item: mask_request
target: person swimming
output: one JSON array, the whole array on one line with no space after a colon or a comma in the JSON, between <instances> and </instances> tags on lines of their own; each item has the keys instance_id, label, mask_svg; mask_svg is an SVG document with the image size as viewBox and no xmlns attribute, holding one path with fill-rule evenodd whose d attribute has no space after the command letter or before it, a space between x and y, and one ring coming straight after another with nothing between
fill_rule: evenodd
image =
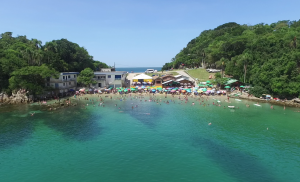
<instances>
[{"instance_id":1,"label":"person swimming","mask_svg":"<svg viewBox=\"0 0 300 182\"><path fill-rule=\"evenodd\" d=\"M210 125L211 125L211 121L210 123L207 124Z\"/></svg>"}]
</instances>

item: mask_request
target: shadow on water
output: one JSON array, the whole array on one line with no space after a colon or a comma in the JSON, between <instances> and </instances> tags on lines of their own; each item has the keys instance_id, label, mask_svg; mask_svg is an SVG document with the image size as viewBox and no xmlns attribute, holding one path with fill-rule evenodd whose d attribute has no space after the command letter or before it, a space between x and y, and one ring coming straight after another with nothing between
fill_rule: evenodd
<instances>
[{"instance_id":1,"label":"shadow on water","mask_svg":"<svg viewBox=\"0 0 300 182\"><path fill-rule=\"evenodd\" d=\"M34 127L32 122L26 117L22 118L12 117L8 117L8 118L1 121L0 122L0 149L10 147L14 145L22 145L26 139L30 138L32 134L34 131Z\"/></svg>"},{"instance_id":2,"label":"shadow on water","mask_svg":"<svg viewBox=\"0 0 300 182\"><path fill-rule=\"evenodd\" d=\"M191 144L195 147L203 147L208 152L208 156L227 172L240 181L255 182L261 181L268 182L279 182L279 180L274 178L272 174L263 166L260 163L255 157L237 150L238 149L233 149L216 143L211 140L197 137L192 138L193 143Z\"/></svg>"},{"instance_id":3,"label":"shadow on water","mask_svg":"<svg viewBox=\"0 0 300 182\"><path fill-rule=\"evenodd\" d=\"M44 122L44 124L53 129L62 133L63 136L69 139L80 141L86 141L95 139L95 138L103 133L103 128L99 125L97 121L101 120L101 116L96 116L87 111L81 110L80 112L78 111L63 111L55 113L49 114L50 115Z\"/></svg>"},{"instance_id":4,"label":"shadow on water","mask_svg":"<svg viewBox=\"0 0 300 182\"><path fill-rule=\"evenodd\" d=\"M155 102L147 103L147 106L141 106L135 107L135 104L131 104L131 102L130 101L125 103L125 107L121 109L126 113L127 113L132 117L136 119L145 125L150 128L154 128L157 126L159 118L160 118L163 116L163 112L161 106L156 104ZM134 107L132 110L132 106ZM141 103L136 103L139 104Z\"/></svg>"}]
</instances>

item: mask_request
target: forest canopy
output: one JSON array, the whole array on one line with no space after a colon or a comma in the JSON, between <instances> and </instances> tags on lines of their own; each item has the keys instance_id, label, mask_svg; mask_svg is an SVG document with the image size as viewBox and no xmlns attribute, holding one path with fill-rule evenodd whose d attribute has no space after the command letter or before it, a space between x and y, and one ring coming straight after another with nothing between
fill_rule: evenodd
<instances>
[{"instance_id":1,"label":"forest canopy","mask_svg":"<svg viewBox=\"0 0 300 182\"><path fill-rule=\"evenodd\" d=\"M205 30L197 37L189 42L186 47L181 50L171 61L163 66L163 70L167 70L171 68L179 68L183 66L190 68L203 66L205 68L216 68L223 69L225 73L243 82L256 86L262 87L272 94L283 97L295 97L300 95L300 76L299 72L300 60L300 48L299 44L300 34L300 21L280 21L276 23L268 24L261 23L253 26L247 25L242 25L232 22L221 25L212 30Z\"/></svg>"},{"instance_id":2,"label":"forest canopy","mask_svg":"<svg viewBox=\"0 0 300 182\"><path fill-rule=\"evenodd\" d=\"M33 93L31 94L40 94L45 88L43 83L45 75L37 74L38 72L43 73L47 73L47 76L54 76L60 72L79 72L87 68L97 71L101 68L107 68L108 66L104 63L94 60L92 56L88 53L86 49L75 43L71 42L66 39L48 41L43 45L41 41L34 39L29 40L26 36L21 36L13 37L11 32L6 32L0 35L0 92L5 91L9 94L12 90L21 88L26 89L30 89ZM32 78L38 78L33 82Z\"/></svg>"}]
</instances>

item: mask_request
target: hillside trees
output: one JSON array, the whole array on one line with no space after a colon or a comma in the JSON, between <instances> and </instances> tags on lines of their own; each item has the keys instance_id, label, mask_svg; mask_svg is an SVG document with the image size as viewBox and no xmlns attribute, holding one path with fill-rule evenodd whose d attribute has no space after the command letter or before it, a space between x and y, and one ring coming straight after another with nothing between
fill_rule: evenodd
<instances>
[{"instance_id":1,"label":"hillside trees","mask_svg":"<svg viewBox=\"0 0 300 182\"><path fill-rule=\"evenodd\" d=\"M26 84L26 88L31 89L30 91L35 94L39 93L45 88L44 84L42 84L44 78L43 74L38 76L36 82L30 82L29 78L33 78L37 71L44 71L40 73L48 73L46 70L50 71L65 72L79 72L86 68L96 71L100 68L107 68L108 66L104 63L94 60L92 56L90 56L85 48L81 47L77 44L69 41L67 39L55 40L47 42L43 45L41 41L37 39L29 39L25 36L12 37L12 32L5 32L0 35L0 92L5 91L9 94L13 89L23 88ZM27 73L27 71L32 72L32 74ZM16 83L20 83L19 87ZM28 86L33 85L35 86Z\"/></svg>"},{"instance_id":2,"label":"hillside trees","mask_svg":"<svg viewBox=\"0 0 300 182\"><path fill-rule=\"evenodd\" d=\"M166 63L162 69L178 68L183 64L187 67L194 67L190 60L196 60L200 63L202 67L217 68L225 70L226 75L230 75L239 80L250 84L263 87L271 94L282 97L295 97L300 95L300 82L299 78L300 58L300 48L299 44L300 36L300 21L285 21L269 24L271 25L261 23L256 25L242 25L232 22L221 25L212 30L205 30L197 37L189 42L175 57L175 61Z\"/></svg>"}]
</instances>

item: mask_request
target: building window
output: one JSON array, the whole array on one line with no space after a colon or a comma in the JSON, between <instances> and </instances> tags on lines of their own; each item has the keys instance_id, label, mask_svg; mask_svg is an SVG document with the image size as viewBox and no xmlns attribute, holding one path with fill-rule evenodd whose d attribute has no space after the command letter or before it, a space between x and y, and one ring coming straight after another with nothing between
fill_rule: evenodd
<instances>
[{"instance_id":1,"label":"building window","mask_svg":"<svg viewBox=\"0 0 300 182\"><path fill-rule=\"evenodd\" d=\"M74 78L76 78L76 75L74 75Z\"/></svg>"},{"instance_id":2,"label":"building window","mask_svg":"<svg viewBox=\"0 0 300 182\"><path fill-rule=\"evenodd\" d=\"M50 83L47 83L48 88L50 85Z\"/></svg>"},{"instance_id":3,"label":"building window","mask_svg":"<svg viewBox=\"0 0 300 182\"><path fill-rule=\"evenodd\" d=\"M108 75L108 78L111 78L111 75Z\"/></svg>"},{"instance_id":4,"label":"building window","mask_svg":"<svg viewBox=\"0 0 300 182\"><path fill-rule=\"evenodd\" d=\"M70 75L67 77L70 78Z\"/></svg>"},{"instance_id":5,"label":"building window","mask_svg":"<svg viewBox=\"0 0 300 182\"><path fill-rule=\"evenodd\" d=\"M63 83L63 86L65 86L65 83Z\"/></svg>"},{"instance_id":6,"label":"building window","mask_svg":"<svg viewBox=\"0 0 300 182\"><path fill-rule=\"evenodd\" d=\"M115 80L121 80L121 75L115 75Z\"/></svg>"},{"instance_id":7,"label":"building window","mask_svg":"<svg viewBox=\"0 0 300 182\"><path fill-rule=\"evenodd\" d=\"M69 82L69 85L71 85L71 82Z\"/></svg>"},{"instance_id":8,"label":"building window","mask_svg":"<svg viewBox=\"0 0 300 182\"><path fill-rule=\"evenodd\" d=\"M156 84L161 84L161 81L156 81Z\"/></svg>"},{"instance_id":9,"label":"building window","mask_svg":"<svg viewBox=\"0 0 300 182\"><path fill-rule=\"evenodd\" d=\"M63 79L65 79L65 76L63 76Z\"/></svg>"}]
</instances>

